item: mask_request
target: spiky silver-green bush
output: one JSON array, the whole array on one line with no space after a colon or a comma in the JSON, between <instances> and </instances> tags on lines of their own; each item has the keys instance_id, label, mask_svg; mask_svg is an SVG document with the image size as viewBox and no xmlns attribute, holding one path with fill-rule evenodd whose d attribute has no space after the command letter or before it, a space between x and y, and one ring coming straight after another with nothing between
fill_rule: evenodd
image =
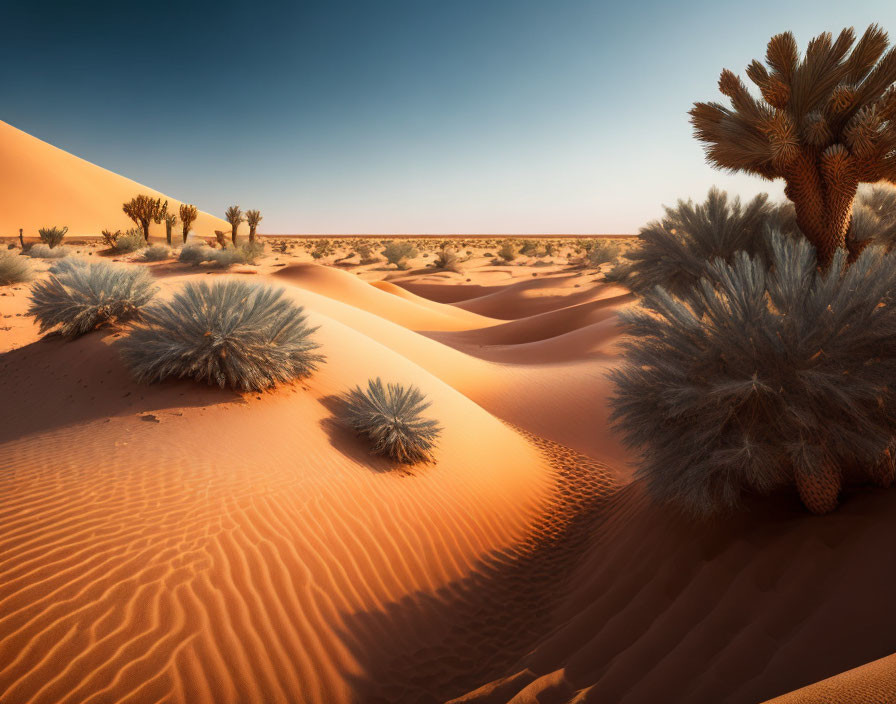
<instances>
[{"instance_id":1,"label":"spiky silver-green bush","mask_svg":"<svg viewBox=\"0 0 896 704\"><path fill-rule=\"evenodd\" d=\"M68 231L68 227L57 227L42 228L39 229L39 235L41 242L51 248L56 248L61 244Z\"/></svg>"},{"instance_id":2,"label":"spiky silver-green bush","mask_svg":"<svg viewBox=\"0 0 896 704\"><path fill-rule=\"evenodd\" d=\"M162 261L171 258L171 251L168 246L160 244L155 244L148 247L146 247L142 253L141 258L144 261L151 262Z\"/></svg>"},{"instance_id":3,"label":"spiky silver-green bush","mask_svg":"<svg viewBox=\"0 0 896 704\"><path fill-rule=\"evenodd\" d=\"M28 312L36 317L41 333L58 327L60 333L71 338L82 335L109 321L123 321L133 318L157 291L150 273L144 268L98 262L89 263L84 260L74 258L61 261L52 268L47 279L36 282L31 288L31 304Z\"/></svg>"},{"instance_id":4,"label":"spiky silver-green bush","mask_svg":"<svg viewBox=\"0 0 896 704\"><path fill-rule=\"evenodd\" d=\"M0 286L8 285L30 281L33 277L33 271L30 264L26 258L8 251L0 251Z\"/></svg>"},{"instance_id":5,"label":"spiky silver-green bush","mask_svg":"<svg viewBox=\"0 0 896 704\"><path fill-rule=\"evenodd\" d=\"M112 248L117 253L129 253L147 247L147 241L141 231L135 228L127 230L127 231L116 239Z\"/></svg>"},{"instance_id":6,"label":"spiky silver-green bush","mask_svg":"<svg viewBox=\"0 0 896 704\"><path fill-rule=\"evenodd\" d=\"M769 204L767 195L760 194L743 206L738 198L730 199L724 191L712 187L705 202L696 205L691 201L679 201L675 208L666 208L666 216L660 221L650 222L640 230L637 245L625 255L628 259L626 285L632 290L638 292L650 291L657 285L676 295L693 288L706 272L708 265L717 258L730 262L735 252L745 251L766 261L768 257L766 234L771 228L786 232L795 232L792 207Z\"/></svg>"},{"instance_id":7,"label":"spiky silver-green bush","mask_svg":"<svg viewBox=\"0 0 896 704\"><path fill-rule=\"evenodd\" d=\"M26 252L29 257L41 259L62 259L70 254L70 249L66 246L62 246L50 247L48 244L38 243L31 246Z\"/></svg>"},{"instance_id":8,"label":"spiky silver-green bush","mask_svg":"<svg viewBox=\"0 0 896 704\"><path fill-rule=\"evenodd\" d=\"M719 259L710 264L696 288L679 298L661 287L643 295L641 308L624 314L630 336L624 344L625 365L610 374L615 386L612 418L629 445L641 454L639 473L656 497L676 503L692 513L703 515L735 507L745 492L766 493L781 485L796 483L805 504L816 511L803 489L808 485L825 486L829 497L819 510L830 510L836 503L842 469L854 468L874 478L893 443L896 414L896 256L879 247L868 248L847 268L845 250L839 250L829 271L818 272L814 250L805 239L774 234L770 239L770 265L741 251L728 263Z\"/></svg>"},{"instance_id":9,"label":"spiky silver-green bush","mask_svg":"<svg viewBox=\"0 0 896 704\"><path fill-rule=\"evenodd\" d=\"M873 186L864 186L859 188L857 197L853 205L852 218L847 238L859 242L882 245L890 249L896 248L896 187L885 183L880 183Z\"/></svg>"},{"instance_id":10,"label":"spiky silver-green bush","mask_svg":"<svg viewBox=\"0 0 896 704\"><path fill-rule=\"evenodd\" d=\"M442 430L437 421L425 418L422 414L431 404L417 387L390 383L384 386L381 379L369 380L367 390L357 386L344 396L343 420L357 432L368 437L374 453L386 455L398 462L409 464L431 460L435 442Z\"/></svg>"},{"instance_id":11,"label":"spiky silver-green bush","mask_svg":"<svg viewBox=\"0 0 896 704\"><path fill-rule=\"evenodd\" d=\"M159 302L147 307L122 344L122 355L138 380L146 382L159 381L168 377L182 377L243 391L260 390L309 375L325 357L314 352L319 346L312 337L316 329L307 326L303 308L284 298L284 290L242 281L228 280L210 284L189 282L167 302Z\"/></svg>"}]
</instances>

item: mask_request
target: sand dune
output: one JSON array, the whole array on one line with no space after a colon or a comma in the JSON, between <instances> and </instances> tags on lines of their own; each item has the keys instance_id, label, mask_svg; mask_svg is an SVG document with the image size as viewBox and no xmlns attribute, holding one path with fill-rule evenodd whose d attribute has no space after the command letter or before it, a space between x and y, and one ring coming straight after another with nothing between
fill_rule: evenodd
<instances>
[{"instance_id":1,"label":"sand dune","mask_svg":"<svg viewBox=\"0 0 896 704\"><path fill-rule=\"evenodd\" d=\"M896 495L879 490L848 496L837 513L809 518L787 492L711 524L693 522L649 501L640 483L631 483L630 457L607 428L608 371L616 362L617 312L632 303L624 292L565 270L530 279L511 271L504 287L469 288L451 305L441 290L464 286L426 271L371 285L355 274L309 264L278 266L269 259L237 276L276 282L308 310L329 359L312 378L265 393L243 395L186 382L137 385L119 360L114 328L70 342L40 336L24 313L27 286L8 287L1 298L0 397L14 401L0 406L0 650L0 702L76 703L515 702L725 703L891 701L896 613L890 606L896 563L888 558ZM402 471L377 458L335 418L339 393L373 375L418 384L433 401L431 412L445 427L436 463ZM183 282L223 274L168 264L154 266L164 297Z\"/></svg>"},{"instance_id":2,"label":"sand dune","mask_svg":"<svg viewBox=\"0 0 896 704\"><path fill-rule=\"evenodd\" d=\"M122 203L141 193L169 200L169 208L175 212L182 202L81 159L0 121L0 162L8 165L0 183L0 235L17 235L21 227L26 237L36 237L38 228L56 225L69 227L69 235L97 235L104 229L126 229L135 225L122 211ZM192 229L200 236L212 235L215 229L230 230L230 226L222 219L201 212ZM164 225L151 225L151 233L164 236Z\"/></svg>"}]
</instances>

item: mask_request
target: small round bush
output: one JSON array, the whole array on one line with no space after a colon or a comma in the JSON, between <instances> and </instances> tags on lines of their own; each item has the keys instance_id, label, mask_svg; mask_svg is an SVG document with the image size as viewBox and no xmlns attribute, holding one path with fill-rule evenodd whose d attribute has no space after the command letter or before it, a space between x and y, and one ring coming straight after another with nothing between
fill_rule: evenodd
<instances>
[{"instance_id":1,"label":"small round bush","mask_svg":"<svg viewBox=\"0 0 896 704\"><path fill-rule=\"evenodd\" d=\"M408 464L431 460L435 442L442 430L437 421L425 418L422 414L431 404L417 387L390 383L384 386L381 379L369 380L367 390L355 386L344 398L343 420L358 433L369 437L374 453L386 455L396 461Z\"/></svg>"},{"instance_id":2,"label":"small round bush","mask_svg":"<svg viewBox=\"0 0 896 704\"><path fill-rule=\"evenodd\" d=\"M147 242L141 231L137 229L130 229L116 239L112 249L118 253L129 253L147 247Z\"/></svg>"},{"instance_id":3,"label":"small round bush","mask_svg":"<svg viewBox=\"0 0 896 704\"><path fill-rule=\"evenodd\" d=\"M460 261L455 250L446 248L439 251L433 262L433 266L440 269L457 273L461 272Z\"/></svg>"},{"instance_id":4,"label":"small round bush","mask_svg":"<svg viewBox=\"0 0 896 704\"><path fill-rule=\"evenodd\" d=\"M166 245L154 244L144 249L141 256L143 261L151 262L162 261L171 258L171 250Z\"/></svg>"},{"instance_id":5,"label":"small round bush","mask_svg":"<svg viewBox=\"0 0 896 704\"><path fill-rule=\"evenodd\" d=\"M27 258L21 256L8 251L0 251L0 286L8 285L30 281L33 277L33 270Z\"/></svg>"},{"instance_id":6,"label":"small round bush","mask_svg":"<svg viewBox=\"0 0 896 704\"><path fill-rule=\"evenodd\" d=\"M610 374L615 386L612 417L628 444L642 455L638 474L657 498L676 503L693 514L704 515L734 508L746 492L764 494L782 485L796 485L803 503L815 513L835 508L844 470L886 485L892 483L896 413L896 255L878 247L868 248L847 268L845 251L840 249L827 273L817 272L815 251L805 239L775 234L770 239L770 264L740 251L729 264L719 258L708 266L705 277L685 296L679 298L659 287L642 297L642 307L623 314L630 336L624 344L625 365Z\"/></svg>"},{"instance_id":7,"label":"small round bush","mask_svg":"<svg viewBox=\"0 0 896 704\"><path fill-rule=\"evenodd\" d=\"M512 261L517 258L517 250L512 241L508 240L503 242L498 251L498 256L505 261L508 262Z\"/></svg>"},{"instance_id":8,"label":"small round bush","mask_svg":"<svg viewBox=\"0 0 896 704\"><path fill-rule=\"evenodd\" d=\"M168 377L186 378L243 391L261 390L309 375L325 357L314 352L319 346L313 339L314 328L307 326L303 308L285 298L281 289L235 280L228 280L210 284L189 282L167 302L159 302L147 307L122 344L122 355L138 380L146 382L160 381Z\"/></svg>"},{"instance_id":9,"label":"small round bush","mask_svg":"<svg viewBox=\"0 0 896 704\"><path fill-rule=\"evenodd\" d=\"M197 266L202 263L209 260L209 253L213 249L204 243L192 243L183 246L179 254L178 261L185 263L189 263Z\"/></svg>"},{"instance_id":10,"label":"small round bush","mask_svg":"<svg viewBox=\"0 0 896 704\"><path fill-rule=\"evenodd\" d=\"M82 259L73 258L62 261L50 269L50 276L32 285L29 313L36 317L42 333L57 327L60 333L69 337L77 337L93 330L106 322L127 320L136 316L141 308L150 300L157 290L148 271L143 268L99 262L90 263Z\"/></svg>"},{"instance_id":11,"label":"small round bush","mask_svg":"<svg viewBox=\"0 0 896 704\"><path fill-rule=\"evenodd\" d=\"M411 242L403 241L390 241L385 244L382 253L388 263L394 264L398 269L403 270L408 268L407 260L418 256L418 251Z\"/></svg>"},{"instance_id":12,"label":"small round bush","mask_svg":"<svg viewBox=\"0 0 896 704\"><path fill-rule=\"evenodd\" d=\"M66 246L61 246L51 247L47 244L39 243L31 246L27 251L28 257L43 259L62 259L70 254L70 249Z\"/></svg>"}]
</instances>

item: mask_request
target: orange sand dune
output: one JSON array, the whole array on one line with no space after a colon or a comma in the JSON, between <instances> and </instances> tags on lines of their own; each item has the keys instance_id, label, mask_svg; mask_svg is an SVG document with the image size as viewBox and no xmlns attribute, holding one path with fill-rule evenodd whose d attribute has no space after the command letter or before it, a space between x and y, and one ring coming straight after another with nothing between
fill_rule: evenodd
<instances>
[{"instance_id":1,"label":"orange sand dune","mask_svg":"<svg viewBox=\"0 0 896 704\"><path fill-rule=\"evenodd\" d=\"M181 202L131 180L95 165L44 142L0 120L0 162L6 166L0 179L0 236L17 235L20 227L26 236L36 237L38 228L46 226L68 226L70 235L97 235L104 229L125 229L136 226L122 211L122 204L141 193L169 200L169 209L176 213ZM200 212L192 230L200 236L212 235L215 229L230 230L230 226L222 219ZM151 225L152 234L164 235L164 225Z\"/></svg>"},{"instance_id":2,"label":"orange sand dune","mask_svg":"<svg viewBox=\"0 0 896 704\"><path fill-rule=\"evenodd\" d=\"M329 360L308 382L247 398L181 381L144 387L130 381L114 349L115 336L96 333L71 343L52 339L31 343L3 355L0 393L4 399L40 399L40 403L5 404L0 412L0 498L0 650L14 655L0 663L0 702L247 702L350 701L370 690L361 661L391 638L381 619L400 604L454 603L468 611L466 625L484 635L465 655L474 664L495 649L466 581L513 571L522 540L552 494L556 475L532 444L445 384L382 345L320 313L312 313ZM374 375L417 383L433 400L432 412L445 426L437 464L396 473L333 419L334 396ZM454 676L466 687L465 667ZM416 623L422 637L429 625ZM528 616L514 626L524 630Z\"/></svg>"},{"instance_id":3,"label":"orange sand dune","mask_svg":"<svg viewBox=\"0 0 896 704\"><path fill-rule=\"evenodd\" d=\"M291 264L277 271L273 276L277 279L341 301L412 329L461 330L492 325L498 321L449 306L389 294L387 290L367 284L348 272L313 264Z\"/></svg>"},{"instance_id":4,"label":"orange sand dune","mask_svg":"<svg viewBox=\"0 0 896 704\"><path fill-rule=\"evenodd\" d=\"M785 695L769 700L768 704L891 704L896 701L896 655L890 655Z\"/></svg>"},{"instance_id":5,"label":"orange sand dune","mask_svg":"<svg viewBox=\"0 0 896 704\"><path fill-rule=\"evenodd\" d=\"M837 512L823 517L807 517L792 494L759 502L735 516L708 524L691 522L648 501L639 484L626 487L608 502L565 592L563 603L552 615L558 628L501 677L456 700L470 703L575 702L653 704L659 701L753 704L896 651L896 613L891 604L896 568L890 540L896 525L896 493L868 490L848 498ZM851 701L851 699L785 699L786 702Z\"/></svg>"}]
</instances>

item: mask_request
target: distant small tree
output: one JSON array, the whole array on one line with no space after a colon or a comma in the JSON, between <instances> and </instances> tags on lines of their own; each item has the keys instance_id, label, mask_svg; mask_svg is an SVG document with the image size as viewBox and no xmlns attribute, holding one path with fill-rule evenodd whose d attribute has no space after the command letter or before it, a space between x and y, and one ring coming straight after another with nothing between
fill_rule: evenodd
<instances>
[{"instance_id":1,"label":"distant small tree","mask_svg":"<svg viewBox=\"0 0 896 704\"><path fill-rule=\"evenodd\" d=\"M182 204L179 209L180 220L182 225L183 242L186 243L192 225L198 217L198 210L194 205Z\"/></svg>"},{"instance_id":2,"label":"distant small tree","mask_svg":"<svg viewBox=\"0 0 896 704\"><path fill-rule=\"evenodd\" d=\"M177 218L175 214L166 212L164 218L166 229L166 237L167 243L170 247L172 243L172 231L173 227L177 224Z\"/></svg>"},{"instance_id":3,"label":"distant small tree","mask_svg":"<svg viewBox=\"0 0 896 704\"><path fill-rule=\"evenodd\" d=\"M497 255L507 262L514 260L517 256L517 251L512 241L507 240L502 243Z\"/></svg>"},{"instance_id":4,"label":"distant small tree","mask_svg":"<svg viewBox=\"0 0 896 704\"><path fill-rule=\"evenodd\" d=\"M154 199L148 195L140 194L128 202L123 204L123 212L139 226L141 227L145 241L149 241L149 229L152 222L159 224L167 211L167 202L163 205L160 198Z\"/></svg>"},{"instance_id":5,"label":"distant small tree","mask_svg":"<svg viewBox=\"0 0 896 704\"><path fill-rule=\"evenodd\" d=\"M243 213L239 207L235 205L228 208L225 213L225 219L230 223L232 230L231 234L232 240L234 247L237 243L237 234L240 223L244 221Z\"/></svg>"},{"instance_id":6,"label":"distant small tree","mask_svg":"<svg viewBox=\"0 0 896 704\"><path fill-rule=\"evenodd\" d=\"M46 244L51 248L59 246L62 242L68 230L67 226L60 228L55 226L51 228L39 228L39 235L42 243Z\"/></svg>"},{"instance_id":7,"label":"distant small tree","mask_svg":"<svg viewBox=\"0 0 896 704\"><path fill-rule=\"evenodd\" d=\"M257 226L263 218L259 210L248 210L245 214L245 218L249 228L249 239L251 243L255 241Z\"/></svg>"}]
</instances>

